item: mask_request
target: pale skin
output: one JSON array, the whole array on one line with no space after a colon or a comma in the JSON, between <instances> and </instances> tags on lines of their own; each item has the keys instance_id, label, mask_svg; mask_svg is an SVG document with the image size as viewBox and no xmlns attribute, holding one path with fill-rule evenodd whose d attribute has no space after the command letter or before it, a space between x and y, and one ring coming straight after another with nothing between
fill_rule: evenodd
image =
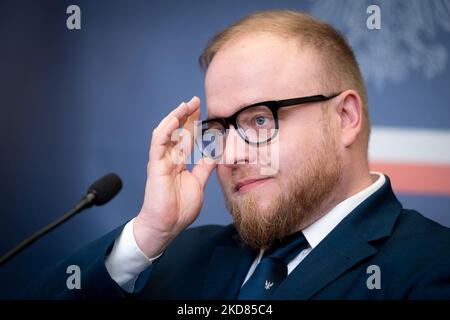
<instances>
[{"instance_id":1,"label":"pale skin","mask_svg":"<svg viewBox=\"0 0 450 320\"><path fill-rule=\"evenodd\" d=\"M280 146L279 170L273 177L255 185L249 185L241 192L235 189L238 183L250 178L260 178L258 164L251 164L250 153L241 147L236 149L233 143L236 133L232 128L227 139L224 155L227 164L218 164L206 159L199 160L190 173L184 165L176 165L171 160L170 153L174 146L170 139L171 133L181 126L192 129L193 121L200 119L200 99L194 96L188 103L182 103L165 118L153 132L150 148L150 157L147 169L147 180L143 205L134 223L134 235L138 245L147 257L154 257L163 252L173 239L196 219L200 212L203 202L205 186L212 171L216 168L219 181L227 197L239 197L251 192L259 199L258 204L263 207L269 204L271 200L285 190L290 171L302 172L302 162L320 142L320 127L318 123L324 119L320 103L288 108L279 112L280 130L276 141ZM338 203L369 186L373 181L368 169L367 154L362 136L362 100L354 89L335 87L336 92L324 92L319 80L324 77L317 54L311 49L300 48L295 40L264 33L234 39L221 48L208 68L205 80L205 87L208 117L228 117L241 107L260 101L285 99L318 94L331 94L343 91L339 96L325 103L330 110L330 125L337 140L344 166L342 179L335 191L299 229L303 229L325 214Z\"/></svg>"}]
</instances>

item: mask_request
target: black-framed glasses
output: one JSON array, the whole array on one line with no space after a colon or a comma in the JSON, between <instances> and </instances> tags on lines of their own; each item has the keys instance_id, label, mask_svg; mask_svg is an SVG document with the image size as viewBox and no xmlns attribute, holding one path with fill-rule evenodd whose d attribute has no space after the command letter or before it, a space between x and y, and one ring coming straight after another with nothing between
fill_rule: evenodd
<instances>
[{"instance_id":1,"label":"black-framed glasses","mask_svg":"<svg viewBox=\"0 0 450 320\"><path fill-rule=\"evenodd\" d=\"M279 108L326 101L334 98L342 93L337 93L328 96L322 95L317 95L281 100L265 101L256 103L242 108L232 115L226 118L215 118L204 120L199 123L201 130L199 135L197 135L197 145L204 156L216 159L222 156L225 145L227 132L231 124L245 142L252 145L258 145L266 143L276 137L279 128L278 113Z\"/></svg>"}]
</instances>

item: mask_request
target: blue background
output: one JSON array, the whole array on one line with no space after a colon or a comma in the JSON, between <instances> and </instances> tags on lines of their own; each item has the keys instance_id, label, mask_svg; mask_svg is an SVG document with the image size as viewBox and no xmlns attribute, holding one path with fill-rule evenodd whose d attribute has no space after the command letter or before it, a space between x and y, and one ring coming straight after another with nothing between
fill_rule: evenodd
<instances>
[{"instance_id":1,"label":"blue background","mask_svg":"<svg viewBox=\"0 0 450 320\"><path fill-rule=\"evenodd\" d=\"M105 173L117 172L125 182L122 192L108 205L91 209L76 217L28 249L0 270L0 298L9 297L9 292L18 291L44 267L135 216L142 202L145 183L149 141L152 130L171 108L197 94L204 101L203 76L197 64L198 57L211 35L252 11L274 8L289 8L310 11L315 1L214 0L176 1L0 1L0 171L2 179L0 186L0 253L4 253L28 235L58 217L80 199L88 185ZM416 70L409 73L406 81L379 86L368 80L371 118L374 125L450 129L450 68L447 63L445 71L429 79ZM399 194L403 203L450 227L450 196L416 196ZM225 207L222 194L214 175L207 187L204 208L195 225L211 223L229 223L231 219ZM66 7L75 3L81 7L82 30L72 32L66 28ZM437 30L433 38L450 51L449 33ZM383 6L382 1L371 1L376 4ZM367 14L361 12L364 22ZM380 64L386 61L372 61Z\"/></svg>"}]
</instances>

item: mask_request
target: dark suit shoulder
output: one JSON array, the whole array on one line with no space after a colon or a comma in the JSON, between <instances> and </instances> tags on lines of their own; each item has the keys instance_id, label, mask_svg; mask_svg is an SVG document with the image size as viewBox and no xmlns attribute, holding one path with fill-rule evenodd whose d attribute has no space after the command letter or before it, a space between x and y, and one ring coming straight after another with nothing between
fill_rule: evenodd
<instances>
[{"instance_id":1,"label":"dark suit shoulder","mask_svg":"<svg viewBox=\"0 0 450 320\"><path fill-rule=\"evenodd\" d=\"M444 226L430 219L425 217L417 211L408 209L403 209L397 221L393 235L400 237L410 237L410 241L430 241L436 244L439 243L438 247L444 245L450 245L450 228Z\"/></svg>"},{"instance_id":2,"label":"dark suit shoulder","mask_svg":"<svg viewBox=\"0 0 450 320\"><path fill-rule=\"evenodd\" d=\"M403 248L397 251L399 256L404 258L403 262L405 267L402 270L414 270L404 282L408 282L412 284L408 296L409 299L446 299L450 298L450 229L440 224L425 217L415 210L403 210L397 222L397 227L391 238L398 244L403 243Z\"/></svg>"},{"instance_id":3,"label":"dark suit shoulder","mask_svg":"<svg viewBox=\"0 0 450 320\"><path fill-rule=\"evenodd\" d=\"M448 285L450 274L450 269L446 269L450 264L450 229L435 222L425 217L417 211L403 209L397 220L390 236L386 239L374 244L379 249L378 253L371 262L380 266L384 276L386 288L390 288L392 292L411 292L416 290L420 283L434 287L444 285L445 289L436 289L435 295L440 296L439 292L443 292L442 295L447 295L449 291ZM447 266L445 268L439 267L443 265ZM424 292L421 288L418 292ZM442 278L448 279L443 282Z\"/></svg>"}]
</instances>

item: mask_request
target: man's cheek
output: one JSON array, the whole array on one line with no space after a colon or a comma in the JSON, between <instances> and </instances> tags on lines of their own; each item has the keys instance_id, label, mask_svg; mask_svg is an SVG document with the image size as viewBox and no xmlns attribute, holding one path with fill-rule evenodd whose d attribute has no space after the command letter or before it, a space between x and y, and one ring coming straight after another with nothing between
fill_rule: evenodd
<instances>
[{"instance_id":1,"label":"man's cheek","mask_svg":"<svg viewBox=\"0 0 450 320\"><path fill-rule=\"evenodd\" d=\"M270 143L260 146L258 150L258 160L257 164L259 168L259 174L262 176L274 176L278 174L280 167L280 146L278 138Z\"/></svg>"}]
</instances>

